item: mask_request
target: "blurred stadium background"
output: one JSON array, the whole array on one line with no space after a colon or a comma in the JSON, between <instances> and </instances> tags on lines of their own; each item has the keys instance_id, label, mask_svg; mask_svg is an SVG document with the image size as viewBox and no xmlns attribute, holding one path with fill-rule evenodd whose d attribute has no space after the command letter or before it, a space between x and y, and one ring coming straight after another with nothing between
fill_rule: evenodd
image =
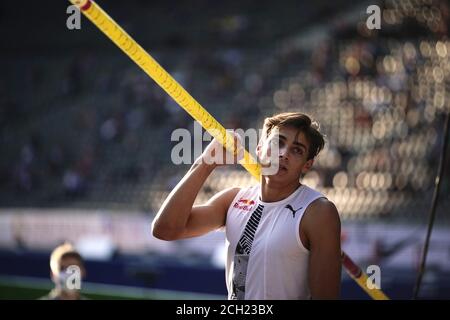
<instances>
[{"instance_id":1,"label":"blurred stadium background","mask_svg":"<svg viewBox=\"0 0 450 320\"><path fill-rule=\"evenodd\" d=\"M320 190L336 203L342 218L342 247L363 269L372 264L380 264L382 290L392 298L411 299L421 253L443 137L444 114L450 110L450 41L448 37L450 7L447 1L433 0L347 1L213 1L131 1L97 1L118 22L226 128L260 128L264 117L276 112L302 110L319 120L329 142L303 183ZM152 238L149 225L160 204L190 166L171 164L171 132L178 127L193 129L193 120L83 16L80 31L66 29L68 1L55 1L44 9L36 1L20 5L10 1L0 3L0 243L0 299L37 299L51 288L48 260L51 249L67 239L74 243L85 258L88 275L82 291L90 298L225 299L223 256L224 234L218 231L204 237L168 243ZM447 157L430 249L420 298L450 298L450 161ZM197 200L201 202L225 187L253 184L252 176L239 167L218 170L208 180ZM381 31L366 29L366 7L377 3L382 9ZM369 298L343 271L342 298L365 299Z\"/></svg>"}]
</instances>

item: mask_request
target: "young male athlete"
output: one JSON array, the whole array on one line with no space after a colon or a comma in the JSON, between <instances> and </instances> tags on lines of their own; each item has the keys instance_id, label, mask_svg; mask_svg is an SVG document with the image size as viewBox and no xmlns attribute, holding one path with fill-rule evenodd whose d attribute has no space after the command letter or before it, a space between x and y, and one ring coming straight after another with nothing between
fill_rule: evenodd
<instances>
[{"instance_id":1,"label":"young male athlete","mask_svg":"<svg viewBox=\"0 0 450 320\"><path fill-rule=\"evenodd\" d=\"M339 298L341 274L340 249L340 220L336 207L322 194L300 183L301 178L312 166L315 158L324 147L324 138L310 118L303 113L282 113L265 119L262 138L257 148L258 159L264 159L273 146L277 145L279 152L279 167L275 174L262 176L260 184L249 188L230 188L222 191L212 197L206 204L193 206L197 194L212 171L221 164L205 160L210 159L218 143L214 140L165 200L153 222L152 232L155 237L165 240L174 240L198 236L225 226L227 247L226 280L229 299L334 299Z\"/></svg>"}]
</instances>

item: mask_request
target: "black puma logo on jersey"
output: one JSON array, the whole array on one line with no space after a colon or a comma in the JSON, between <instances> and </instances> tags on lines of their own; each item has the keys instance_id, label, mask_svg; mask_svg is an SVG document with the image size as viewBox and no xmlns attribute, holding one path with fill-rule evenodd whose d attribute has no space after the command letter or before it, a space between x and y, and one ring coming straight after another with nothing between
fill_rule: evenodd
<instances>
[{"instance_id":1,"label":"black puma logo on jersey","mask_svg":"<svg viewBox=\"0 0 450 320\"><path fill-rule=\"evenodd\" d=\"M295 217L296 212L302 209L304 207L301 207L295 210L290 204L289 204L284 207L292 211L293 217L294 219Z\"/></svg>"}]
</instances>

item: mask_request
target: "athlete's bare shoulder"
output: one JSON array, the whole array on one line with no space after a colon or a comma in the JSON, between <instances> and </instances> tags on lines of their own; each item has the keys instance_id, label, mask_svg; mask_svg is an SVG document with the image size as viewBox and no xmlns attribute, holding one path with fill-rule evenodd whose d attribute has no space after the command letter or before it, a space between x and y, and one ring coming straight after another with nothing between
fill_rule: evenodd
<instances>
[{"instance_id":1,"label":"athlete's bare shoulder","mask_svg":"<svg viewBox=\"0 0 450 320\"><path fill-rule=\"evenodd\" d=\"M304 219L308 219L311 222L316 222L316 223L329 221L333 221L340 220L337 208L332 201L331 201L326 198L322 197L315 200L310 204L306 210Z\"/></svg>"}]
</instances>

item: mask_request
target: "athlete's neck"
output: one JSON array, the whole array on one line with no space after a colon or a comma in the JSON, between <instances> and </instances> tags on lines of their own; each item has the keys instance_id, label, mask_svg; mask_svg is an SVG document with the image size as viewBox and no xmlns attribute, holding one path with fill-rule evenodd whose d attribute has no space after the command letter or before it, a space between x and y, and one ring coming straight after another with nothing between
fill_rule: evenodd
<instances>
[{"instance_id":1,"label":"athlete's neck","mask_svg":"<svg viewBox=\"0 0 450 320\"><path fill-rule=\"evenodd\" d=\"M280 201L288 197L300 187L301 183L297 181L293 183L285 185L273 184L269 182L263 177L261 180L261 200L264 202L275 202Z\"/></svg>"}]
</instances>

